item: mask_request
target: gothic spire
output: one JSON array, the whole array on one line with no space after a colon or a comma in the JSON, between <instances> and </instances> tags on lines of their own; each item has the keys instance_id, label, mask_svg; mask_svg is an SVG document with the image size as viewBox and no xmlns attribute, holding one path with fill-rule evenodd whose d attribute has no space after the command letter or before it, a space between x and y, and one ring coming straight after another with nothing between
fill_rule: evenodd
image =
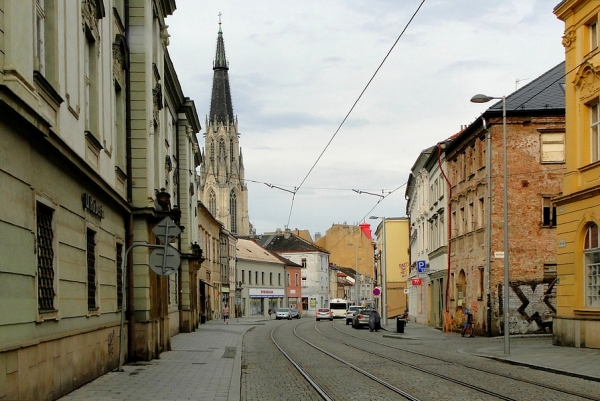
<instances>
[{"instance_id":1,"label":"gothic spire","mask_svg":"<svg viewBox=\"0 0 600 401\"><path fill-rule=\"evenodd\" d=\"M225 53L225 48L221 26L220 15L219 13L219 28L217 40L215 59L213 63L213 69L214 73L213 78L212 93L209 120L211 123L215 123L231 124L234 122L233 113L233 109L228 74L229 68Z\"/></svg>"}]
</instances>

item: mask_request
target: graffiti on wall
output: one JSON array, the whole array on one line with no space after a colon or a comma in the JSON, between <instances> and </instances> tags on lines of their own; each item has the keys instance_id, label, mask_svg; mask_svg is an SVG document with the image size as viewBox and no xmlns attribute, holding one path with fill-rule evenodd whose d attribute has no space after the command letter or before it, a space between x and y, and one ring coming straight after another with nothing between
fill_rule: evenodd
<instances>
[{"instance_id":1,"label":"graffiti on wall","mask_svg":"<svg viewBox=\"0 0 600 401\"><path fill-rule=\"evenodd\" d=\"M556 295L555 291L556 279L553 279L547 282L525 283L510 283L510 299L509 332L512 334L538 332L552 332L552 320L556 312Z\"/></svg>"}]
</instances>

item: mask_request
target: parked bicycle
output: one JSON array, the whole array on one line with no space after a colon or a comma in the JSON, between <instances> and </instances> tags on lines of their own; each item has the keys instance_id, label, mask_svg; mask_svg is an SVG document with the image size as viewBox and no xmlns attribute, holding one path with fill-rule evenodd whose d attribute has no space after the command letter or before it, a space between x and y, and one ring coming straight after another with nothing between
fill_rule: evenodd
<instances>
[{"instance_id":1,"label":"parked bicycle","mask_svg":"<svg viewBox=\"0 0 600 401\"><path fill-rule=\"evenodd\" d=\"M473 328L473 316L468 309L465 309L464 313L466 317L466 320L463 326L463 328L461 332L461 336L464 337L474 337Z\"/></svg>"}]
</instances>

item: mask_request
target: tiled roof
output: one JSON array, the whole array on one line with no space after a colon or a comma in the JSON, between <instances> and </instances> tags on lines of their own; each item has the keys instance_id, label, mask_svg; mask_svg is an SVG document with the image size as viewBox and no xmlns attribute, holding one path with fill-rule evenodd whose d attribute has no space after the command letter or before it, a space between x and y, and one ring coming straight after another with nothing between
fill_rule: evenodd
<instances>
[{"instance_id":1,"label":"tiled roof","mask_svg":"<svg viewBox=\"0 0 600 401\"><path fill-rule=\"evenodd\" d=\"M267 249L272 252L322 252L327 253L329 252L293 234L286 234L282 233L280 234L274 234L257 236L257 238L253 238L256 242Z\"/></svg>"},{"instance_id":2,"label":"tiled roof","mask_svg":"<svg viewBox=\"0 0 600 401\"><path fill-rule=\"evenodd\" d=\"M565 78L565 62L563 61L551 69L506 97L506 105L507 113L511 111L525 111L559 109L565 109L565 92L564 88ZM502 101L499 101L486 110L487 112L494 111L502 111Z\"/></svg>"},{"instance_id":3,"label":"tiled roof","mask_svg":"<svg viewBox=\"0 0 600 401\"><path fill-rule=\"evenodd\" d=\"M230 124L234 122L233 114L233 110L228 73L229 68L225 53L225 47L221 27L219 24L219 31L218 35L215 59L213 68L214 74L213 78L211 102L208 120L212 122L216 118L217 122L224 123L228 120Z\"/></svg>"},{"instance_id":4,"label":"tiled roof","mask_svg":"<svg viewBox=\"0 0 600 401\"><path fill-rule=\"evenodd\" d=\"M240 239L238 238L237 242L236 247L237 258L243 260L247 260L259 262L275 263L280 265L285 263L252 240Z\"/></svg>"}]
</instances>

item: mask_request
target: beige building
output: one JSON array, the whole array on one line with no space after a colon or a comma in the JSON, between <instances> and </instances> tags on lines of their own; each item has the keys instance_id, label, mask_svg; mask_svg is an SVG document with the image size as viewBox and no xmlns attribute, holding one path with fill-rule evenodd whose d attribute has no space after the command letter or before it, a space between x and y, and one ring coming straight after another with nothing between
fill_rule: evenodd
<instances>
[{"instance_id":1,"label":"beige building","mask_svg":"<svg viewBox=\"0 0 600 401\"><path fill-rule=\"evenodd\" d=\"M598 242L598 228L600 224L600 97L600 53L598 27L600 16L600 2L587 0L563 0L554 9L555 15L564 22L564 34L562 43L565 48L565 66L561 72L566 75L565 83L566 97L566 127L565 150L566 173L563 182L563 194L554 199L557 217L556 240L557 246L557 309L553 324L553 342L558 345L594 348L600 348L600 246Z\"/></svg>"},{"instance_id":2,"label":"beige building","mask_svg":"<svg viewBox=\"0 0 600 401\"><path fill-rule=\"evenodd\" d=\"M0 399L53 400L118 366L121 349L123 359L151 359L168 347L172 334L193 329L197 313L192 295L199 249L193 246L197 239L197 231L187 229L171 244L181 252L182 265L169 276L158 276L148 268L149 248L141 247L125 253L134 244L157 243L151 229L163 218L169 216L182 226L191 227L196 206L191 197L197 178L194 172L200 161L195 135L200 129L193 102L184 97L167 52L168 35L164 21L175 9L174 1L129 0L127 11L123 0L48 1L5 0L0 8L0 198L6 207L0 208L0 293ZM120 331L122 313L127 312L124 333Z\"/></svg>"},{"instance_id":3,"label":"beige building","mask_svg":"<svg viewBox=\"0 0 600 401\"><path fill-rule=\"evenodd\" d=\"M353 225L339 224L335 224L327 230L326 234L315 242L316 245L326 250L330 253L329 258L331 264L338 266L352 267L357 273L353 294L349 300L356 304L375 304L375 299L372 292L374 287L378 282L378 275L375 270L374 251L374 243L371 236L370 224Z\"/></svg>"},{"instance_id":4,"label":"beige building","mask_svg":"<svg viewBox=\"0 0 600 401\"><path fill-rule=\"evenodd\" d=\"M221 305L221 263L220 241L222 230L222 223L216 219L202 203L198 202L197 208L199 241L203 250L203 260L198 275L198 304L200 309L201 323L205 323L205 320L217 319L220 317Z\"/></svg>"}]
</instances>

